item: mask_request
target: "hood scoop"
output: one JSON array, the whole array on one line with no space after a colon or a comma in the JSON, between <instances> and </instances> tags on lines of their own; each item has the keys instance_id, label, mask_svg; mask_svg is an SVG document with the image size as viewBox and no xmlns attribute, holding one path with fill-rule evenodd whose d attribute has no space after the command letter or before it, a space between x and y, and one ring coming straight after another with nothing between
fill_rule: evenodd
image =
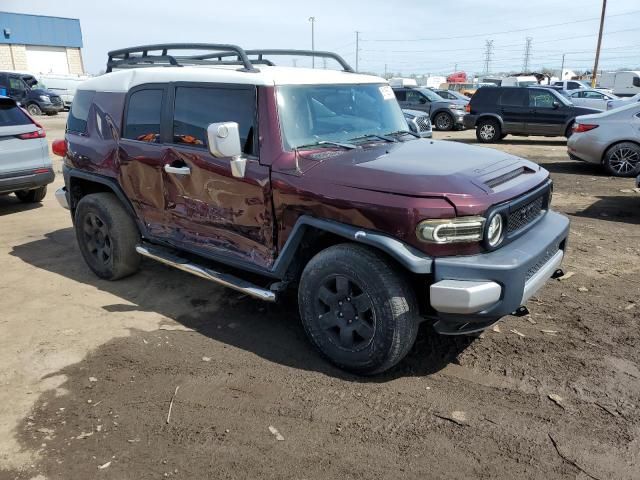
<instances>
[{"instance_id":1,"label":"hood scoop","mask_svg":"<svg viewBox=\"0 0 640 480\"><path fill-rule=\"evenodd\" d=\"M518 178L523 175L534 174L535 170L525 165L522 165L516 168L500 174L492 178L483 179L484 185L495 192L499 192L507 189L524 179Z\"/></svg>"}]
</instances>

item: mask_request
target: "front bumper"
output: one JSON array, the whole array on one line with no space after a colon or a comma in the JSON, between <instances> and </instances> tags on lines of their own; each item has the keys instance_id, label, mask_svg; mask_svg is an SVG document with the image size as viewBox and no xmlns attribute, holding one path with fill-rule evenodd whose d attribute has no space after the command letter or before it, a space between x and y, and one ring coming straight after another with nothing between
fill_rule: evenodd
<instances>
[{"instance_id":1,"label":"front bumper","mask_svg":"<svg viewBox=\"0 0 640 480\"><path fill-rule=\"evenodd\" d=\"M64 104L58 104L60 105L49 103L45 104L39 104L39 106L42 112L46 114L58 113L64 110Z\"/></svg>"},{"instance_id":2,"label":"front bumper","mask_svg":"<svg viewBox=\"0 0 640 480\"><path fill-rule=\"evenodd\" d=\"M455 125L464 127L465 126L464 121L464 119L466 115L464 111L453 110L452 112L454 120Z\"/></svg>"},{"instance_id":3,"label":"front bumper","mask_svg":"<svg viewBox=\"0 0 640 480\"><path fill-rule=\"evenodd\" d=\"M11 193L23 190L30 190L44 186L53 182L55 175L52 169L43 168L34 170L15 172L11 174L6 174L0 177L0 194Z\"/></svg>"},{"instance_id":4,"label":"front bumper","mask_svg":"<svg viewBox=\"0 0 640 480\"><path fill-rule=\"evenodd\" d=\"M55 196L60 206L68 210L70 209L68 200L66 187L61 187L55 192Z\"/></svg>"},{"instance_id":5,"label":"front bumper","mask_svg":"<svg viewBox=\"0 0 640 480\"><path fill-rule=\"evenodd\" d=\"M564 216L549 210L534 227L521 237L494 251L473 256L443 257L434 259L434 282L430 288L430 304L437 313L436 331L443 334L464 334L481 330L494 323L502 317L513 313L539 290L561 265L569 230L569 220Z\"/></svg>"}]
</instances>

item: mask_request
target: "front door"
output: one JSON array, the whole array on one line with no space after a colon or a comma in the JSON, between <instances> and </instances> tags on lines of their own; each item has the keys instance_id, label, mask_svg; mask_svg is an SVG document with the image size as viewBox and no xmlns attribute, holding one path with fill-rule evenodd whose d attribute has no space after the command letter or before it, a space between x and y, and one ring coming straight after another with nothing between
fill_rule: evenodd
<instances>
[{"instance_id":1,"label":"front door","mask_svg":"<svg viewBox=\"0 0 640 480\"><path fill-rule=\"evenodd\" d=\"M425 113L430 113L431 109L431 103L429 99L419 91L415 90L408 89L406 92L406 106L405 108L417 110L427 112Z\"/></svg>"},{"instance_id":2,"label":"front door","mask_svg":"<svg viewBox=\"0 0 640 480\"><path fill-rule=\"evenodd\" d=\"M529 88L528 95L529 108L533 114L528 118L527 125L527 130L530 134L549 135L564 135L565 123L568 117L567 107L562 103L549 91L545 89L535 89Z\"/></svg>"},{"instance_id":3,"label":"front door","mask_svg":"<svg viewBox=\"0 0 640 480\"><path fill-rule=\"evenodd\" d=\"M15 75L8 75L8 82L9 86L8 91L8 96L18 102L24 107L26 107L25 103L27 99L27 94L29 89L23 80L19 76Z\"/></svg>"},{"instance_id":4,"label":"front door","mask_svg":"<svg viewBox=\"0 0 640 480\"><path fill-rule=\"evenodd\" d=\"M248 263L267 268L272 265L275 255L269 167L260 164L257 154L257 99L255 86L241 85L208 85L181 83L171 86L169 104L174 106L171 118L171 138L163 160L166 167L163 171L166 221L172 232L173 242L184 248L230 263ZM209 152L206 132L209 124L228 121L238 122L244 154L248 160L245 177L237 178L232 175L230 158L217 158Z\"/></svg>"}]
</instances>

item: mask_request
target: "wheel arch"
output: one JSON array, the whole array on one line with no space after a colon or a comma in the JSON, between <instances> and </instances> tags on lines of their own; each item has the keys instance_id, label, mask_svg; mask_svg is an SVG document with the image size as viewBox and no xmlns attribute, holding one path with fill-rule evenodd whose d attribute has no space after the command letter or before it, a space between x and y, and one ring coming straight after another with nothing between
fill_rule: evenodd
<instances>
[{"instance_id":1,"label":"wheel arch","mask_svg":"<svg viewBox=\"0 0 640 480\"><path fill-rule=\"evenodd\" d=\"M433 123L435 119L436 116L441 113L445 113L449 115L452 119L453 121L453 115L448 109L444 107L441 107L431 112L431 122Z\"/></svg>"},{"instance_id":2,"label":"wheel arch","mask_svg":"<svg viewBox=\"0 0 640 480\"><path fill-rule=\"evenodd\" d=\"M504 122L502 118L499 115L491 113L484 113L477 116L476 121L476 127L480 121L490 118L496 120L497 120L500 125L501 130L504 132Z\"/></svg>"}]
</instances>

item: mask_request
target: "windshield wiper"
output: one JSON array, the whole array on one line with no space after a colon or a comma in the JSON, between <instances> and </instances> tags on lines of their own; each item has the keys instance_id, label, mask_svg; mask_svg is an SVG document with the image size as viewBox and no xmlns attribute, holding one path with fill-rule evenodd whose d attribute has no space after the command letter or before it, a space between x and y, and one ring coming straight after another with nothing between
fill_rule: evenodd
<instances>
[{"instance_id":1,"label":"windshield wiper","mask_svg":"<svg viewBox=\"0 0 640 480\"><path fill-rule=\"evenodd\" d=\"M355 149L358 147L350 143L346 143L330 141L320 141L315 143L307 144L296 147L297 149L310 148L327 145L332 146L337 146L346 149Z\"/></svg>"},{"instance_id":2,"label":"windshield wiper","mask_svg":"<svg viewBox=\"0 0 640 480\"><path fill-rule=\"evenodd\" d=\"M371 138L376 138L389 142L395 142L399 141L395 138L391 137L387 135L377 134L368 134L362 136L356 137L349 139L352 141L361 140L365 140Z\"/></svg>"},{"instance_id":3,"label":"windshield wiper","mask_svg":"<svg viewBox=\"0 0 640 480\"><path fill-rule=\"evenodd\" d=\"M418 134L408 130L398 130L400 131L391 132L384 135L391 136L397 136L406 135L406 134L414 136L416 138L422 138Z\"/></svg>"}]
</instances>

